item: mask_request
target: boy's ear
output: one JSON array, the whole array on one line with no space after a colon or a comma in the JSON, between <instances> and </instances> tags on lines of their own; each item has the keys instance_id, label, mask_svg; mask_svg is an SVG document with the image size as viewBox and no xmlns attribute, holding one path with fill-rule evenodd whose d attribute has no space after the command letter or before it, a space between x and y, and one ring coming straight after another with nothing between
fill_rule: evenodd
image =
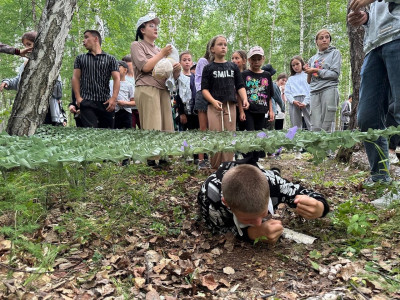
<instances>
[{"instance_id":1,"label":"boy's ear","mask_svg":"<svg viewBox=\"0 0 400 300\"><path fill-rule=\"evenodd\" d=\"M224 197L222 197L221 200L225 206L229 208L229 206Z\"/></svg>"}]
</instances>

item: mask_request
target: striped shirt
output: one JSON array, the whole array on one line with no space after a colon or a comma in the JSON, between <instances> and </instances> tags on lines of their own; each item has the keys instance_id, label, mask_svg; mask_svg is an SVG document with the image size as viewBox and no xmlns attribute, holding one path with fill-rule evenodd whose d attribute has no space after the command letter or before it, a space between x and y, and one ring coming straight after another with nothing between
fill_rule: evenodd
<instances>
[{"instance_id":1,"label":"striped shirt","mask_svg":"<svg viewBox=\"0 0 400 300\"><path fill-rule=\"evenodd\" d=\"M74 65L74 69L81 69L80 92L82 99L86 100L106 102L110 97L109 83L111 75L113 71L119 71L118 63L115 57L102 51L102 53L95 56L91 53L81 54L77 56Z\"/></svg>"}]
</instances>

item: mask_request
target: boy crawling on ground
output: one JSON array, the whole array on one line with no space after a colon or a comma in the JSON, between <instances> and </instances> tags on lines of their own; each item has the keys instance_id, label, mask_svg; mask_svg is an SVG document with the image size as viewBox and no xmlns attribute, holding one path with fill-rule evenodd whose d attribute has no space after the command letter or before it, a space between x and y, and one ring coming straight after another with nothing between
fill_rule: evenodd
<instances>
[{"instance_id":1,"label":"boy crawling on ground","mask_svg":"<svg viewBox=\"0 0 400 300\"><path fill-rule=\"evenodd\" d=\"M208 227L215 233L223 233L232 232L239 239L250 241L263 237L270 243L275 243L283 232L282 221L273 219L265 220L269 212L273 214L279 203L285 203L290 207L294 208L297 213L306 219L314 219L325 216L329 211L329 206L323 195L306 189L298 184L292 183L282 178L278 170L262 170L253 165L236 162L226 162L204 182L198 195L198 202L201 214Z\"/></svg>"}]
</instances>

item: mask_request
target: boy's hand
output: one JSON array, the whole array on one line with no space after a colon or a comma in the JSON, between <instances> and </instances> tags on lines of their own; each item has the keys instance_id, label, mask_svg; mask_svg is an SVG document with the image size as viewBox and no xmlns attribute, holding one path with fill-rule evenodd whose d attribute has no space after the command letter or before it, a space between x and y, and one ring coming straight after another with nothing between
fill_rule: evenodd
<instances>
[{"instance_id":1,"label":"boy's hand","mask_svg":"<svg viewBox=\"0 0 400 300\"><path fill-rule=\"evenodd\" d=\"M106 111L109 112L113 112L115 109L116 103L116 99L112 97L110 98L105 102L104 101L104 105L107 105Z\"/></svg>"},{"instance_id":2,"label":"boy's hand","mask_svg":"<svg viewBox=\"0 0 400 300\"><path fill-rule=\"evenodd\" d=\"M366 23L368 19L368 16L366 12L364 11L360 11L356 12L350 12L347 17L347 19L350 25L355 26L360 26Z\"/></svg>"},{"instance_id":3,"label":"boy's hand","mask_svg":"<svg viewBox=\"0 0 400 300\"><path fill-rule=\"evenodd\" d=\"M279 220L277 220L272 219L262 223L260 226L248 227L248 228L247 232L250 239L254 240L257 238L265 237L268 239L265 241L272 244L276 243L279 238L282 234L283 230L282 222Z\"/></svg>"},{"instance_id":4,"label":"boy's hand","mask_svg":"<svg viewBox=\"0 0 400 300\"><path fill-rule=\"evenodd\" d=\"M304 218L309 220L318 218L322 216L324 210L324 206L323 203L315 199L305 195L297 195L295 198L294 203L298 205L297 206L295 210L298 214Z\"/></svg>"},{"instance_id":5,"label":"boy's hand","mask_svg":"<svg viewBox=\"0 0 400 300\"><path fill-rule=\"evenodd\" d=\"M77 113L76 107L74 105L70 105L69 107L69 111L74 114Z\"/></svg>"},{"instance_id":6,"label":"boy's hand","mask_svg":"<svg viewBox=\"0 0 400 300\"><path fill-rule=\"evenodd\" d=\"M27 53L31 53L33 49L33 47L30 48L20 49L20 54L19 54L21 57L25 57Z\"/></svg>"},{"instance_id":7,"label":"boy's hand","mask_svg":"<svg viewBox=\"0 0 400 300\"><path fill-rule=\"evenodd\" d=\"M0 86L0 92L4 90L3 89L8 87L8 84L6 82L2 82Z\"/></svg>"},{"instance_id":8,"label":"boy's hand","mask_svg":"<svg viewBox=\"0 0 400 300\"><path fill-rule=\"evenodd\" d=\"M218 111L223 111L222 106L222 102L218 101L219 100L216 100L212 101L212 104L214 108Z\"/></svg>"}]
</instances>

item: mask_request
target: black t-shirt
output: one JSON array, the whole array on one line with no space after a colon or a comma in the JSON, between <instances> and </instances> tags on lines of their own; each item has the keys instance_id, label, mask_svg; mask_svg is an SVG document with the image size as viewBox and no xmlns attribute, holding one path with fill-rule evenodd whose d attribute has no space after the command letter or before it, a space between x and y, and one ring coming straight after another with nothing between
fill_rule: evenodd
<instances>
[{"instance_id":1,"label":"black t-shirt","mask_svg":"<svg viewBox=\"0 0 400 300\"><path fill-rule=\"evenodd\" d=\"M256 113L267 113L269 110L269 103L273 95L273 84L270 73L265 71L261 73L255 73L249 70L242 71L242 77L245 85L247 97L248 102L250 103L249 112Z\"/></svg>"},{"instance_id":2,"label":"black t-shirt","mask_svg":"<svg viewBox=\"0 0 400 300\"><path fill-rule=\"evenodd\" d=\"M205 66L203 70L201 84L202 90L207 89L215 99L219 101L224 103L229 101L236 102L236 91L244 87L244 84L240 72L239 68L235 64L231 62L219 63L212 62Z\"/></svg>"}]
</instances>

